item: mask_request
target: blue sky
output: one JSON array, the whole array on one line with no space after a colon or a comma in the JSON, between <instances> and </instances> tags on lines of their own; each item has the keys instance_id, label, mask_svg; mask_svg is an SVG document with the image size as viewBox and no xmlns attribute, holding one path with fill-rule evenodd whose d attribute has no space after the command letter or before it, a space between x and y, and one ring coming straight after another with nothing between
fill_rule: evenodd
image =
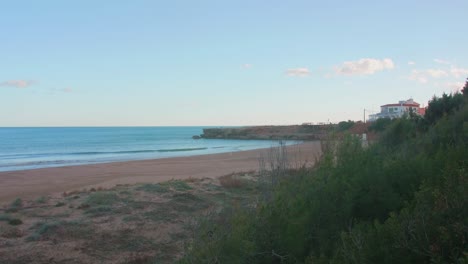
<instances>
[{"instance_id":1,"label":"blue sky","mask_svg":"<svg viewBox=\"0 0 468 264\"><path fill-rule=\"evenodd\" d=\"M0 1L0 126L119 126L299 124L305 122L335 122L343 120L362 120L364 108L377 111L381 105L411 98L425 105L432 96L460 89L468 75L468 37L466 33L468 1L210 1L85 1L22 1Z\"/></svg>"}]
</instances>

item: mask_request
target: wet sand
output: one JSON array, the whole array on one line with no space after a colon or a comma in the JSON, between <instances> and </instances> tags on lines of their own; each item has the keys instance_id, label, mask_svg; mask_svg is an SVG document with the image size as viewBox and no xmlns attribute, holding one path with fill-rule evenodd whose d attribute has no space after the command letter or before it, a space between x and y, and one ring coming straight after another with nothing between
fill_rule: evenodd
<instances>
[{"instance_id":1,"label":"wet sand","mask_svg":"<svg viewBox=\"0 0 468 264\"><path fill-rule=\"evenodd\" d=\"M33 199L46 195L59 195L66 192L88 188L109 188L119 184L154 183L174 179L201 178L213 178L236 172L259 170L259 159L263 157L268 162L268 154L271 149L259 149L255 150L226 153L195 156L134 161L107 163L28 170L7 172L0 172L0 203L9 202L16 198ZM287 147L288 159L294 167L304 164L311 166L320 153L320 142L316 141Z\"/></svg>"}]
</instances>

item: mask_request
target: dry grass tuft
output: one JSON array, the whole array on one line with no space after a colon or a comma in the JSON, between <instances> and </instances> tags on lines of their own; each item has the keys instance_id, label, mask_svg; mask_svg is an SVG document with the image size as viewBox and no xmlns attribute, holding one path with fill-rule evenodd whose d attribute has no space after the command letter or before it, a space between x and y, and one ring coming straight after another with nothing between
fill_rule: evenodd
<instances>
[{"instance_id":1,"label":"dry grass tuft","mask_svg":"<svg viewBox=\"0 0 468 264\"><path fill-rule=\"evenodd\" d=\"M155 256L150 255L141 253L133 253L126 259L125 263L128 264L146 264L155 263Z\"/></svg>"},{"instance_id":2,"label":"dry grass tuft","mask_svg":"<svg viewBox=\"0 0 468 264\"><path fill-rule=\"evenodd\" d=\"M20 229L15 227L11 227L9 228L5 228L4 230L0 230L0 237L7 238L18 238L24 236L24 232Z\"/></svg>"},{"instance_id":3,"label":"dry grass tuft","mask_svg":"<svg viewBox=\"0 0 468 264\"><path fill-rule=\"evenodd\" d=\"M222 187L227 188L239 188L244 186L245 185L245 181L242 179L241 179L239 175L235 174L230 174L226 175L219 177L219 180Z\"/></svg>"},{"instance_id":4,"label":"dry grass tuft","mask_svg":"<svg viewBox=\"0 0 468 264\"><path fill-rule=\"evenodd\" d=\"M189 178L183 180L190 183L198 182L202 181L202 179L194 178L190 176Z\"/></svg>"},{"instance_id":5,"label":"dry grass tuft","mask_svg":"<svg viewBox=\"0 0 468 264\"><path fill-rule=\"evenodd\" d=\"M84 192L86 191L82 191L75 190L68 192L63 192L62 195L64 197L66 197L79 194Z\"/></svg>"}]
</instances>

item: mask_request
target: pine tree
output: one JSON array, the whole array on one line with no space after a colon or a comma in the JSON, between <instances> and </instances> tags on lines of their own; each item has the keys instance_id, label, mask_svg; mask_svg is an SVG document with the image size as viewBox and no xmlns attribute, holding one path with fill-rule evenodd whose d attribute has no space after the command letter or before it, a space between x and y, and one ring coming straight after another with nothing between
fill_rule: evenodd
<instances>
[{"instance_id":1,"label":"pine tree","mask_svg":"<svg viewBox=\"0 0 468 264\"><path fill-rule=\"evenodd\" d=\"M466 97L468 97L468 77L467 80L462 90L463 95Z\"/></svg>"}]
</instances>

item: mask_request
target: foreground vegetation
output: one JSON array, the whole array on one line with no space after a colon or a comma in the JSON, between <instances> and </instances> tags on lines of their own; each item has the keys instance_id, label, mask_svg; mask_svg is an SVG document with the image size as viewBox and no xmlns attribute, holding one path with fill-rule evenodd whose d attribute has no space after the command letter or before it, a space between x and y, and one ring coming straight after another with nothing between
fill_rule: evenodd
<instances>
[{"instance_id":1,"label":"foreground vegetation","mask_svg":"<svg viewBox=\"0 0 468 264\"><path fill-rule=\"evenodd\" d=\"M173 263L182 257L184 251L198 226L196 219L203 219L234 203L245 206L247 199L258 192L255 182L256 174L251 172L223 176L219 179L196 179L192 178L182 181L175 180L157 184L123 185L108 189L97 188L63 193L62 197L40 197L32 201L17 199L4 208L0 208L0 263L16 264L47 263L122 263L132 264L155 263Z\"/></svg>"},{"instance_id":2,"label":"foreground vegetation","mask_svg":"<svg viewBox=\"0 0 468 264\"><path fill-rule=\"evenodd\" d=\"M365 148L356 137L348 136L338 144L332 140L324 145L325 151L321 160L315 168L294 170L281 169L276 175L274 170L270 176L280 180L270 180L270 192L265 191L256 202L225 211L201 224L181 263L468 263L468 157L468 85L464 87L463 94L444 95L431 101L424 118L411 113L404 118L393 120L380 120L370 128L381 133L378 142Z\"/></svg>"}]
</instances>

